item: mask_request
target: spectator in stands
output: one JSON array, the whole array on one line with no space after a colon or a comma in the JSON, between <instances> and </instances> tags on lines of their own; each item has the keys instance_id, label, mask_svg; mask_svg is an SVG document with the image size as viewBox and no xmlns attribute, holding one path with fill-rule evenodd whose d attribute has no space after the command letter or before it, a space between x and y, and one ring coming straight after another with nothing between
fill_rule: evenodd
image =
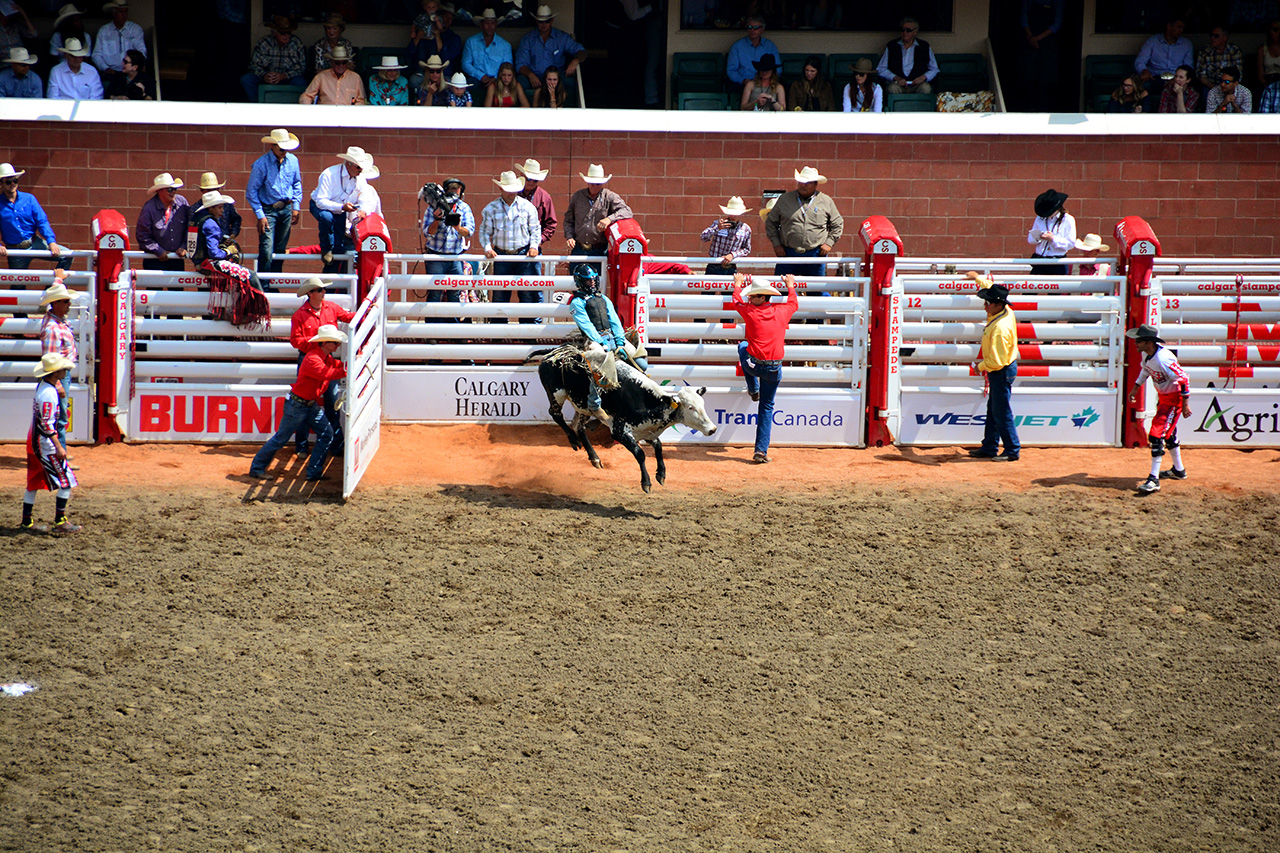
<instances>
[{"instance_id":1,"label":"spectator in stands","mask_svg":"<svg viewBox=\"0 0 1280 853\"><path fill-rule=\"evenodd\" d=\"M410 91L408 81L401 75L401 71L407 67L398 63L398 58L393 56L384 56L380 65L372 66L375 73L369 79L369 103L377 105L410 105Z\"/></svg>"},{"instance_id":2,"label":"spectator in stands","mask_svg":"<svg viewBox=\"0 0 1280 853\"><path fill-rule=\"evenodd\" d=\"M1195 76L1206 91L1220 83L1221 70L1227 66L1239 68L1243 67L1243 54L1238 46L1228 41L1229 32L1222 26L1213 26L1210 32L1210 42L1197 53L1195 68Z\"/></svg>"},{"instance_id":3,"label":"spectator in stands","mask_svg":"<svg viewBox=\"0 0 1280 853\"><path fill-rule=\"evenodd\" d=\"M3 61L8 65L0 74L0 98L44 98L44 88L41 78L30 69L37 62L37 58L29 53L25 47L14 47L9 50L8 56Z\"/></svg>"},{"instance_id":4,"label":"spectator in stands","mask_svg":"<svg viewBox=\"0 0 1280 853\"><path fill-rule=\"evenodd\" d=\"M406 48L406 64L409 69L408 78L411 89L416 93L420 86L424 76L422 69L425 63L434 52L435 46L416 25L410 24L411 35L410 40Z\"/></svg>"},{"instance_id":5,"label":"spectator in stands","mask_svg":"<svg viewBox=\"0 0 1280 853\"><path fill-rule=\"evenodd\" d=\"M611 174L606 176L602 165L590 164L586 174L580 173L580 177L587 183L587 187L574 193L565 214L564 223L566 245L571 255L604 255L607 248L606 231L611 223L618 220L633 218L632 211L624 200L616 193L606 188L605 184L612 178ZM598 264L592 265L599 273Z\"/></svg>"},{"instance_id":6,"label":"spectator in stands","mask_svg":"<svg viewBox=\"0 0 1280 853\"><path fill-rule=\"evenodd\" d=\"M127 0L112 0L103 6L103 11L111 14L112 20L99 29L92 51L92 61L106 80L123 71L123 60L130 49L137 50L147 57L145 33L137 23L128 20L129 8Z\"/></svg>"},{"instance_id":7,"label":"spectator in stands","mask_svg":"<svg viewBox=\"0 0 1280 853\"><path fill-rule=\"evenodd\" d=\"M768 55L774 56L775 67L780 67L782 62L780 52L775 43L763 36L765 29L765 22L762 17L753 15L746 19L747 35L734 42L729 49L727 60L727 77L740 88L753 79L759 66L754 64Z\"/></svg>"},{"instance_id":8,"label":"spectator in stands","mask_svg":"<svg viewBox=\"0 0 1280 853\"><path fill-rule=\"evenodd\" d=\"M741 221L741 217L750 211L745 205L741 197L734 196L729 199L728 204L719 206L724 215L701 232L701 241L709 244L709 256L719 258L717 262L708 264L705 270L705 275L732 275L736 270L736 258L751 255L751 229L748 223Z\"/></svg>"},{"instance_id":9,"label":"spectator in stands","mask_svg":"<svg viewBox=\"0 0 1280 853\"><path fill-rule=\"evenodd\" d=\"M445 106L451 107L471 107L473 103L471 94L468 90L472 84L467 81L466 75L461 72L455 72L449 80Z\"/></svg>"},{"instance_id":10,"label":"spectator in stands","mask_svg":"<svg viewBox=\"0 0 1280 853\"><path fill-rule=\"evenodd\" d=\"M108 81L105 94L107 99L131 100L155 100L154 79L146 73L146 57L140 52L130 48L122 63L122 73L111 76Z\"/></svg>"},{"instance_id":11,"label":"spectator in stands","mask_svg":"<svg viewBox=\"0 0 1280 853\"><path fill-rule=\"evenodd\" d=\"M822 59L817 55L806 58L801 77L790 85L787 101L793 111L835 111L836 107L833 90L821 71Z\"/></svg>"},{"instance_id":12,"label":"spectator in stands","mask_svg":"<svg viewBox=\"0 0 1280 853\"><path fill-rule=\"evenodd\" d=\"M1183 64L1176 69L1174 79L1163 89L1160 100L1159 113L1194 113L1199 112L1199 94L1192 81L1193 69Z\"/></svg>"},{"instance_id":13,"label":"spectator in stands","mask_svg":"<svg viewBox=\"0 0 1280 853\"><path fill-rule=\"evenodd\" d=\"M496 78L500 67L504 63L512 63L514 59L511 46L505 39L496 35L497 21L496 14L492 8L486 8L482 14L479 26L480 31L468 39L464 45L462 59L462 70L470 81L486 87Z\"/></svg>"},{"instance_id":14,"label":"spectator in stands","mask_svg":"<svg viewBox=\"0 0 1280 853\"><path fill-rule=\"evenodd\" d=\"M315 43L310 53L312 65L316 74L323 70L331 67L331 54L339 47L343 47L351 64L355 63L358 57L358 48L348 39L343 36L346 24L342 15L334 13L327 16L323 23L324 36Z\"/></svg>"},{"instance_id":15,"label":"spectator in stands","mask_svg":"<svg viewBox=\"0 0 1280 853\"><path fill-rule=\"evenodd\" d=\"M191 211L188 201L177 192L184 184L166 171L156 176L148 192L150 198L142 207L134 229L139 246L152 257L143 259L143 268L150 270L182 271L185 267L184 260L187 256L187 231ZM169 254L176 254L177 258L168 258Z\"/></svg>"},{"instance_id":16,"label":"spectator in stands","mask_svg":"<svg viewBox=\"0 0 1280 853\"><path fill-rule=\"evenodd\" d=\"M419 88L416 92L417 103L423 106L448 106L448 93L443 74L449 63L444 61L438 55L434 55L424 62L419 62L419 66L425 71Z\"/></svg>"},{"instance_id":17,"label":"spectator in stands","mask_svg":"<svg viewBox=\"0 0 1280 853\"><path fill-rule=\"evenodd\" d=\"M559 108L564 106L567 95L567 91L562 81L560 70L554 67L545 69L542 85L535 91L532 106L536 107Z\"/></svg>"},{"instance_id":18,"label":"spectator in stands","mask_svg":"<svg viewBox=\"0 0 1280 853\"><path fill-rule=\"evenodd\" d=\"M1033 257L1038 259L1049 258L1061 258L1076 245L1077 235L1075 219L1064 208L1069 195L1050 188L1036 198L1034 205L1035 218L1027 236L1028 243L1034 246ZM1070 271L1067 264L1037 265L1032 268L1036 275L1066 275Z\"/></svg>"},{"instance_id":19,"label":"spectator in stands","mask_svg":"<svg viewBox=\"0 0 1280 853\"><path fill-rule=\"evenodd\" d=\"M1280 81L1280 20L1271 20L1266 31L1264 43L1259 46L1257 53L1257 70L1259 81L1268 85Z\"/></svg>"},{"instance_id":20,"label":"spectator in stands","mask_svg":"<svg viewBox=\"0 0 1280 853\"><path fill-rule=\"evenodd\" d=\"M431 48L428 52L437 55L446 63L456 69L460 67L461 60L464 47L462 40L452 29L455 16L454 7L449 3L441 3L439 7L433 35L429 36L428 40Z\"/></svg>"},{"instance_id":21,"label":"spectator in stands","mask_svg":"<svg viewBox=\"0 0 1280 853\"><path fill-rule=\"evenodd\" d=\"M533 205L538 214L541 229L540 248L548 243L556 231L558 220L553 201L550 195L541 185L549 173L549 169L542 169L538 160L529 158L522 164L516 164L515 169L519 170L524 177L524 188L520 194Z\"/></svg>"},{"instance_id":22,"label":"spectator in stands","mask_svg":"<svg viewBox=\"0 0 1280 853\"><path fill-rule=\"evenodd\" d=\"M744 84L739 109L746 111L782 111L786 109L786 93L777 77L777 64L772 54L766 54L762 59L753 63L757 70L755 76Z\"/></svg>"},{"instance_id":23,"label":"spectator in stands","mask_svg":"<svg viewBox=\"0 0 1280 853\"><path fill-rule=\"evenodd\" d=\"M306 354L316 347L313 339L323 325L335 327L340 323L350 323L355 314L324 298L327 283L315 276L310 276L299 287L296 295L307 300L295 312L291 319L290 343L298 352L299 380L301 376L301 366ZM323 400L325 414L334 432L333 455L341 455L342 442L336 438L341 435L341 419L335 408L338 395L338 386L331 382L326 389ZM306 421L299 426L295 434L295 450L298 457L306 457L310 451L309 437L311 429L310 421Z\"/></svg>"},{"instance_id":24,"label":"spectator in stands","mask_svg":"<svg viewBox=\"0 0 1280 853\"><path fill-rule=\"evenodd\" d=\"M1252 112L1251 93L1247 87L1239 84L1240 70L1235 66L1226 66L1219 71L1220 83L1208 91L1206 98L1206 113L1224 113L1247 114Z\"/></svg>"},{"instance_id":25,"label":"spectator in stands","mask_svg":"<svg viewBox=\"0 0 1280 853\"><path fill-rule=\"evenodd\" d=\"M25 41L37 38L37 32L24 11L15 0L4 0L0 5L0 55L8 55L12 47L25 47Z\"/></svg>"},{"instance_id":26,"label":"spectator in stands","mask_svg":"<svg viewBox=\"0 0 1280 853\"><path fill-rule=\"evenodd\" d=\"M70 37L60 50L63 56L63 62L53 68L50 73L46 97L52 99L91 100L102 99L104 94L101 78L92 67L84 68L84 59L90 53L75 39Z\"/></svg>"},{"instance_id":27,"label":"spectator in stands","mask_svg":"<svg viewBox=\"0 0 1280 853\"><path fill-rule=\"evenodd\" d=\"M427 260L424 264L424 274L431 276L448 276L461 277L468 274L466 265L455 257L467 253L470 239L476 228L473 212L464 199L466 187L464 182L457 178L448 178L441 185L446 194L458 197L448 212L433 206L424 215L422 229L426 238L425 245L426 254L430 256L453 257L453 260ZM428 290L426 302L461 302L461 290L452 288L447 290ZM458 322L457 318L440 318L438 322Z\"/></svg>"},{"instance_id":28,"label":"spectator in stands","mask_svg":"<svg viewBox=\"0 0 1280 853\"><path fill-rule=\"evenodd\" d=\"M1158 98L1166 79L1171 79L1179 65L1193 65L1194 59L1192 42L1181 34L1185 31L1185 23L1178 13L1174 13L1167 19L1164 33L1153 35L1144 42L1134 64L1134 70L1139 73L1146 92L1148 112L1158 104Z\"/></svg>"},{"instance_id":29,"label":"spectator in stands","mask_svg":"<svg viewBox=\"0 0 1280 853\"><path fill-rule=\"evenodd\" d=\"M60 57L57 49L64 45L67 38L76 38L87 48L92 52L93 43L91 35L86 31L83 22L83 12L73 4L66 4L60 8L54 23L54 32L51 37L50 44L50 54L56 58Z\"/></svg>"},{"instance_id":30,"label":"spectator in stands","mask_svg":"<svg viewBox=\"0 0 1280 853\"><path fill-rule=\"evenodd\" d=\"M827 178L819 173L816 168L807 165L794 173L798 188L780 195L766 218L766 233L776 257L827 257L843 234L843 219L831 197L819 191L818 186L827 182ZM775 266L775 275L793 274L808 277L826 275L826 264L814 265L780 263Z\"/></svg>"},{"instance_id":31,"label":"spectator in stands","mask_svg":"<svg viewBox=\"0 0 1280 853\"><path fill-rule=\"evenodd\" d=\"M538 74L553 66L561 71L565 77L572 77L587 54L587 50L564 31L553 27L555 14L547 5L539 5L533 17L537 27L525 35L520 41L515 52L514 64L519 74L524 75L535 92L543 85Z\"/></svg>"},{"instance_id":32,"label":"spectator in stands","mask_svg":"<svg viewBox=\"0 0 1280 853\"><path fill-rule=\"evenodd\" d=\"M268 145L268 150L253 163L246 189L246 200L256 219L259 244L257 269L264 272L282 272L283 256L287 252L291 229L299 222L302 203L302 184L300 166L297 156L291 153L300 146L299 137L280 127L261 139L262 143Z\"/></svg>"},{"instance_id":33,"label":"spectator in stands","mask_svg":"<svg viewBox=\"0 0 1280 853\"><path fill-rule=\"evenodd\" d=\"M346 252L346 214L355 210L355 204L349 200L358 192L357 184L367 158L365 149L350 145L345 152L336 156L343 162L323 170L311 195L309 208L319 227L319 235L324 271L330 273L340 271L340 264L336 265L332 256Z\"/></svg>"},{"instance_id":34,"label":"spectator in stands","mask_svg":"<svg viewBox=\"0 0 1280 853\"><path fill-rule=\"evenodd\" d=\"M900 21L901 38L887 44L877 66L878 76L883 80L886 94L915 93L927 94L932 92L932 80L940 73L936 57L928 42L918 39L919 24L914 18L905 17Z\"/></svg>"},{"instance_id":35,"label":"spectator in stands","mask_svg":"<svg viewBox=\"0 0 1280 853\"><path fill-rule=\"evenodd\" d=\"M33 258L8 256L8 249L47 251L58 260L57 268L69 269L72 262L70 255L62 257L64 247L59 244L43 209L34 195L18 190L20 179L26 170L17 171L10 163L0 163L0 246L0 258L8 257L8 269L29 269ZM8 289L22 289L21 285L7 284Z\"/></svg>"},{"instance_id":36,"label":"spectator in stands","mask_svg":"<svg viewBox=\"0 0 1280 853\"><path fill-rule=\"evenodd\" d=\"M434 33L440 5L439 0L420 0L421 11L414 17L413 26L420 30L426 37L431 37Z\"/></svg>"},{"instance_id":37,"label":"spectator in stands","mask_svg":"<svg viewBox=\"0 0 1280 853\"><path fill-rule=\"evenodd\" d=\"M850 66L854 72L854 81L846 85L843 94L843 112L883 112L884 96L882 87L872 79L874 68L870 60L864 57Z\"/></svg>"},{"instance_id":38,"label":"spectator in stands","mask_svg":"<svg viewBox=\"0 0 1280 853\"><path fill-rule=\"evenodd\" d=\"M257 43L251 59L249 72L242 76L241 82L249 102L258 102L258 86L263 83L271 85L285 84L306 87L306 51L302 41L292 33L296 26L290 17L275 14L272 18L272 32Z\"/></svg>"},{"instance_id":39,"label":"spectator in stands","mask_svg":"<svg viewBox=\"0 0 1280 853\"><path fill-rule=\"evenodd\" d=\"M1280 81L1269 84L1262 94L1257 112L1260 113L1273 114L1280 113Z\"/></svg>"},{"instance_id":40,"label":"spectator in stands","mask_svg":"<svg viewBox=\"0 0 1280 853\"><path fill-rule=\"evenodd\" d=\"M483 209L478 242L487 258L493 259L499 256L521 256L527 260L498 262L493 267L495 275L520 276L538 276L539 264L535 259L540 254L541 226L537 211L531 203L520 195L524 188L525 180L511 171L505 171L493 182L499 186L501 195ZM540 290L518 289L518 298L521 303L542 303L544 295ZM500 290L490 294L493 302L505 301ZM521 323L539 322L538 318L522 318Z\"/></svg>"},{"instance_id":41,"label":"spectator in stands","mask_svg":"<svg viewBox=\"0 0 1280 853\"><path fill-rule=\"evenodd\" d=\"M1050 112L1053 98L1059 87L1059 48L1061 40L1059 36L1064 20L1065 0L1021 0L1019 7L1019 24L1023 37L1019 44L1018 87L1023 93L1022 109L1032 112Z\"/></svg>"},{"instance_id":42,"label":"spectator in stands","mask_svg":"<svg viewBox=\"0 0 1280 853\"><path fill-rule=\"evenodd\" d=\"M222 213L219 218L219 226L224 236L234 239L239 237L242 226L242 218L235 206L234 202L224 202ZM216 189L220 190L225 186L225 182L220 182L214 172L206 172L201 175L200 184L201 195L211 190ZM194 209L191 217L194 219Z\"/></svg>"},{"instance_id":43,"label":"spectator in stands","mask_svg":"<svg viewBox=\"0 0 1280 853\"><path fill-rule=\"evenodd\" d=\"M355 105L366 103L364 85L358 74L351 71L352 60L344 46L337 46L327 57L331 66L318 72L299 98L299 104L310 104Z\"/></svg>"},{"instance_id":44,"label":"spectator in stands","mask_svg":"<svg viewBox=\"0 0 1280 853\"><path fill-rule=\"evenodd\" d=\"M1141 77L1135 74L1125 77L1121 84L1112 94L1106 106L1105 112L1113 114L1142 113L1145 90Z\"/></svg>"},{"instance_id":45,"label":"spectator in stands","mask_svg":"<svg viewBox=\"0 0 1280 853\"><path fill-rule=\"evenodd\" d=\"M484 107L529 107L529 103L522 86L515 79L515 70L513 64L505 62L499 67L497 78L487 86Z\"/></svg>"}]
</instances>

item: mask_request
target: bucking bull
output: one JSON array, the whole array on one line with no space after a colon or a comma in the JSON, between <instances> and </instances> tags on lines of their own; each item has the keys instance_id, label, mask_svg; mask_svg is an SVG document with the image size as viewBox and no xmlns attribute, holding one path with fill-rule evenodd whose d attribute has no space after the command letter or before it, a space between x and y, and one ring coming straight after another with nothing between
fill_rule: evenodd
<instances>
[{"instance_id":1,"label":"bucking bull","mask_svg":"<svg viewBox=\"0 0 1280 853\"><path fill-rule=\"evenodd\" d=\"M609 418L612 438L632 452L640 468L642 491L650 493L651 485L641 441L648 442L653 448L656 464L656 479L661 484L665 482L666 471L660 436L671 425L682 424L709 436L716 432L716 427L707 414L702 397L706 388L664 388L625 362L616 362L613 353L565 345L544 354L535 353L529 361L539 361L539 377L549 399L551 416L565 432L573 449L585 448L591 464L599 469L603 466L586 433L585 425L591 414L587 401L590 385L594 381L601 386L601 407ZM566 400L572 403L576 413L571 426L566 423L562 409Z\"/></svg>"}]
</instances>

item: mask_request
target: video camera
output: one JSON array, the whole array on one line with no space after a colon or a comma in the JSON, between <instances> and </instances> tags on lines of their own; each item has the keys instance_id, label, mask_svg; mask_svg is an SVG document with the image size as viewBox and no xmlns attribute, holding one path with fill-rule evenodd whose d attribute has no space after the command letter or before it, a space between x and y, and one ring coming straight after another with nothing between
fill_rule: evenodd
<instances>
[{"instance_id":1,"label":"video camera","mask_svg":"<svg viewBox=\"0 0 1280 853\"><path fill-rule=\"evenodd\" d=\"M461 192L456 194L446 192L445 188L435 183L427 183L420 190L418 197L431 211L440 211L443 215L444 225L456 226L461 224L461 215L455 211L455 207L462 199L461 193L465 191L465 184L455 180L445 181L446 186L456 184L461 186Z\"/></svg>"}]
</instances>

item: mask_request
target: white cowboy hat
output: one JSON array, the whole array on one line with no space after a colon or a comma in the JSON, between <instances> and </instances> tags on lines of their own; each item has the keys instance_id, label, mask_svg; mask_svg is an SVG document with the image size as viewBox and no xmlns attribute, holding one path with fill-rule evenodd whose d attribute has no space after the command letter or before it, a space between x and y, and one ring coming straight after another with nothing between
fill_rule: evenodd
<instances>
[{"instance_id":1,"label":"white cowboy hat","mask_svg":"<svg viewBox=\"0 0 1280 853\"><path fill-rule=\"evenodd\" d=\"M115 8L128 8L128 4L127 0L111 0L102 7L103 12L111 13Z\"/></svg>"},{"instance_id":2,"label":"white cowboy hat","mask_svg":"<svg viewBox=\"0 0 1280 853\"><path fill-rule=\"evenodd\" d=\"M343 45L339 44L330 51L324 53L324 57L332 62L349 62L353 61L353 57L348 52L347 48Z\"/></svg>"},{"instance_id":3,"label":"white cowboy hat","mask_svg":"<svg viewBox=\"0 0 1280 853\"><path fill-rule=\"evenodd\" d=\"M294 134L283 128L273 129L267 136L262 137L261 141L264 143L271 143L279 145L282 150L293 150L300 146L299 138Z\"/></svg>"},{"instance_id":4,"label":"white cowboy hat","mask_svg":"<svg viewBox=\"0 0 1280 853\"><path fill-rule=\"evenodd\" d=\"M741 197L734 196L730 198L727 205L721 205L720 208L726 215L738 216L750 212L746 207Z\"/></svg>"},{"instance_id":5,"label":"white cowboy hat","mask_svg":"<svg viewBox=\"0 0 1280 853\"><path fill-rule=\"evenodd\" d=\"M380 175L380 171L375 164L372 156L366 153L365 158L358 164L362 167L361 177L368 181L377 179Z\"/></svg>"},{"instance_id":6,"label":"white cowboy hat","mask_svg":"<svg viewBox=\"0 0 1280 853\"><path fill-rule=\"evenodd\" d=\"M347 161L364 169L366 162L371 163L373 158L362 148L357 146L349 146L346 152L336 155L338 159Z\"/></svg>"},{"instance_id":7,"label":"white cowboy hat","mask_svg":"<svg viewBox=\"0 0 1280 853\"><path fill-rule=\"evenodd\" d=\"M328 283L315 276L311 276L304 280L298 288L297 293L299 297L307 295L311 291L319 289L322 290L326 288Z\"/></svg>"},{"instance_id":8,"label":"white cowboy hat","mask_svg":"<svg viewBox=\"0 0 1280 853\"><path fill-rule=\"evenodd\" d=\"M456 72L448 79L448 85L452 87L461 88L469 88L472 84L468 83L465 75L461 72Z\"/></svg>"},{"instance_id":9,"label":"white cowboy hat","mask_svg":"<svg viewBox=\"0 0 1280 853\"><path fill-rule=\"evenodd\" d=\"M63 46L58 48L58 52L66 55L80 57L87 57L90 53L88 49L84 48L79 39L71 37L66 39Z\"/></svg>"},{"instance_id":10,"label":"white cowboy hat","mask_svg":"<svg viewBox=\"0 0 1280 853\"><path fill-rule=\"evenodd\" d=\"M407 68L407 65L398 64L398 57L394 56L382 56L382 64L373 66L373 70L381 71L388 70L401 70Z\"/></svg>"},{"instance_id":11,"label":"white cowboy hat","mask_svg":"<svg viewBox=\"0 0 1280 853\"><path fill-rule=\"evenodd\" d=\"M1076 241L1076 248L1080 250L1087 251L1099 250L1105 252L1110 251L1109 245L1103 243L1099 235L1092 233L1087 233L1084 238Z\"/></svg>"},{"instance_id":12,"label":"white cowboy hat","mask_svg":"<svg viewBox=\"0 0 1280 853\"><path fill-rule=\"evenodd\" d=\"M535 181L541 181L546 179L549 173L549 169L542 169L540 163L535 159L529 158L522 164L516 164L515 168L521 171L527 179Z\"/></svg>"},{"instance_id":13,"label":"white cowboy hat","mask_svg":"<svg viewBox=\"0 0 1280 853\"><path fill-rule=\"evenodd\" d=\"M0 179L21 176L25 174L25 170L17 171L14 168L10 163L5 162L0 164Z\"/></svg>"},{"instance_id":14,"label":"white cowboy hat","mask_svg":"<svg viewBox=\"0 0 1280 853\"><path fill-rule=\"evenodd\" d=\"M309 339L310 343L333 342L344 344L349 340L347 334L338 329L335 325L327 324L319 327L316 335Z\"/></svg>"},{"instance_id":15,"label":"white cowboy hat","mask_svg":"<svg viewBox=\"0 0 1280 853\"><path fill-rule=\"evenodd\" d=\"M177 189L185 185L181 180L175 179L170 173L166 172L158 175L153 179L153 183L148 192L149 195L155 194L161 189L170 188Z\"/></svg>"},{"instance_id":16,"label":"white cowboy hat","mask_svg":"<svg viewBox=\"0 0 1280 853\"><path fill-rule=\"evenodd\" d=\"M799 183L817 182L819 184L826 184L827 178L823 176L813 167L807 165L801 169L795 171L795 180Z\"/></svg>"},{"instance_id":17,"label":"white cowboy hat","mask_svg":"<svg viewBox=\"0 0 1280 853\"><path fill-rule=\"evenodd\" d=\"M493 8L488 7L483 10L482 15L476 16L475 20L480 21L488 19L497 20L497 15Z\"/></svg>"},{"instance_id":18,"label":"white cowboy hat","mask_svg":"<svg viewBox=\"0 0 1280 853\"><path fill-rule=\"evenodd\" d=\"M759 212L759 215L762 220L766 220L770 212L774 207L777 201L778 196L771 197Z\"/></svg>"},{"instance_id":19,"label":"white cowboy hat","mask_svg":"<svg viewBox=\"0 0 1280 853\"><path fill-rule=\"evenodd\" d=\"M440 70L442 71L448 67L451 62L445 61L438 55L433 54L425 61L419 61L418 65L423 68L430 70Z\"/></svg>"},{"instance_id":20,"label":"white cowboy hat","mask_svg":"<svg viewBox=\"0 0 1280 853\"><path fill-rule=\"evenodd\" d=\"M33 371L33 375L40 378L59 371L75 368L75 364L65 356L58 353L51 352L43 355L39 364L37 364Z\"/></svg>"},{"instance_id":21,"label":"white cowboy hat","mask_svg":"<svg viewBox=\"0 0 1280 853\"><path fill-rule=\"evenodd\" d=\"M517 193L524 189L525 183L525 178L516 175L514 171L503 171L499 178L493 181L505 192Z\"/></svg>"},{"instance_id":22,"label":"white cowboy hat","mask_svg":"<svg viewBox=\"0 0 1280 853\"><path fill-rule=\"evenodd\" d=\"M533 16L533 20L537 22L549 21L555 19L555 13L548 5L539 5Z\"/></svg>"},{"instance_id":23,"label":"white cowboy hat","mask_svg":"<svg viewBox=\"0 0 1280 853\"><path fill-rule=\"evenodd\" d=\"M201 206L207 209L219 204L232 203L232 198L216 190L212 190L204 193L201 199Z\"/></svg>"},{"instance_id":24,"label":"white cowboy hat","mask_svg":"<svg viewBox=\"0 0 1280 853\"><path fill-rule=\"evenodd\" d=\"M76 16L81 16L85 13L80 10L73 4L65 4L59 9L58 16L55 20L53 26L55 32L62 22L67 19Z\"/></svg>"},{"instance_id":25,"label":"white cowboy hat","mask_svg":"<svg viewBox=\"0 0 1280 853\"><path fill-rule=\"evenodd\" d=\"M602 184L607 182L612 178L612 174L605 176L603 166L598 164L590 164L586 174L580 173L580 177L588 183L597 184Z\"/></svg>"},{"instance_id":26,"label":"white cowboy hat","mask_svg":"<svg viewBox=\"0 0 1280 853\"><path fill-rule=\"evenodd\" d=\"M200 189L206 191L212 189L220 189L225 186L225 182L219 182L215 173L211 172L204 172L200 179Z\"/></svg>"},{"instance_id":27,"label":"white cowboy hat","mask_svg":"<svg viewBox=\"0 0 1280 853\"><path fill-rule=\"evenodd\" d=\"M2 61L14 64L35 65L39 58L29 54L25 47L12 47L9 52L9 56Z\"/></svg>"},{"instance_id":28,"label":"white cowboy hat","mask_svg":"<svg viewBox=\"0 0 1280 853\"><path fill-rule=\"evenodd\" d=\"M765 295L774 296L781 295L780 291L771 285L761 282L753 282L742 291L742 297L748 300L751 296L758 295Z\"/></svg>"},{"instance_id":29,"label":"white cowboy hat","mask_svg":"<svg viewBox=\"0 0 1280 853\"><path fill-rule=\"evenodd\" d=\"M45 290L42 296L40 305L45 306L54 302L65 300L71 300L75 297L65 286L60 280Z\"/></svg>"}]
</instances>

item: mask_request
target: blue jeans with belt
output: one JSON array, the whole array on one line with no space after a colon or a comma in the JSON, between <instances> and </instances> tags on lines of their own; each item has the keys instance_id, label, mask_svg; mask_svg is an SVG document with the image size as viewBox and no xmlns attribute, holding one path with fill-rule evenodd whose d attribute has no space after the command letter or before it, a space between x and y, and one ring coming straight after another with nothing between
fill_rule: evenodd
<instances>
[{"instance_id":1,"label":"blue jeans with belt","mask_svg":"<svg viewBox=\"0 0 1280 853\"><path fill-rule=\"evenodd\" d=\"M465 275L464 263L459 260L426 260L424 264L424 274L430 276L448 276L461 277ZM426 302L443 302L460 303L460 290L428 290L426 298ZM451 323L460 322L459 318L429 318L426 322ZM432 257L448 257L442 256L432 255Z\"/></svg>"},{"instance_id":2,"label":"blue jeans with belt","mask_svg":"<svg viewBox=\"0 0 1280 853\"><path fill-rule=\"evenodd\" d=\"M251 464L250 476L260 477L264 475L276 452L287 443L289 437L295 435L301 426L305 424L317 434L317 440L306 469L306 478L317 479L322 472L334 433L322 406L316 403L303 404L291 392L286 403L279 427L276 432L255 455Z\"/></svg>"},{"instance_id":3,"label":"blue jeans with belt","mask_svg":"<svg viewBox=\"0 0 1280 853\"><path fill-rule=\"evenodd\" d=\"M989 389L987 401L986 420L981 451L992 454L997 453L999 444L1003 442L1004 454L1017 457L1020 453L1020 445L1011 405L1011 389L1017 376L1017 361L1013 361L1004 368L987 373Z\"/></svg>"},{"instance_id":4,"label":"blue jeans with belt","mask_svg":"<svg viewBox=\"0 0 1280 853\"><path fill-rule=\"evenodd\" d=\"M775 396L781 380L781 365L759 361L748 353L748 341L742 341L737 344L740 363L749 393L759 395L759 401L754 450L759 453L766 454L770 443Z\"/></svg>"},{"instance_id":5,"label":"blue jeans with belt","mask_svg":"<svg viewBox=\"0 0 1280 853\"><path fill-rule=\"evenodd\" d=\"M495 261L493 267L494 275L536 277L540 275L540 262L532 258L528 258L525 252L519 252L515 255L524 256L525 260L515 261ZM545 302L544 293L540 290L519 289L515 292L519 303L541 303ZM522 318L518 321L522 324L539 324L543 322L542 318ZM501 291L496 292L503 294L503 298L492 300L498 302L510 302L509 296ZM500 257L505 253L499 252Z\"/></svg>"},{"instance_id":6,"label":"blue jeans with belt","mask_svg":"<svg viewBox=\"0 0 1280 853\"><path fill-rule=\"evenodd\" d=\"M281 209L264 208L264 217L268 223L265 230L259 237L257 272L281 273L283 266L283 259L276 259L276 255L284 255L287 250L292 224L292 205L287 201Z\"/></svg>"}]
</instances>

